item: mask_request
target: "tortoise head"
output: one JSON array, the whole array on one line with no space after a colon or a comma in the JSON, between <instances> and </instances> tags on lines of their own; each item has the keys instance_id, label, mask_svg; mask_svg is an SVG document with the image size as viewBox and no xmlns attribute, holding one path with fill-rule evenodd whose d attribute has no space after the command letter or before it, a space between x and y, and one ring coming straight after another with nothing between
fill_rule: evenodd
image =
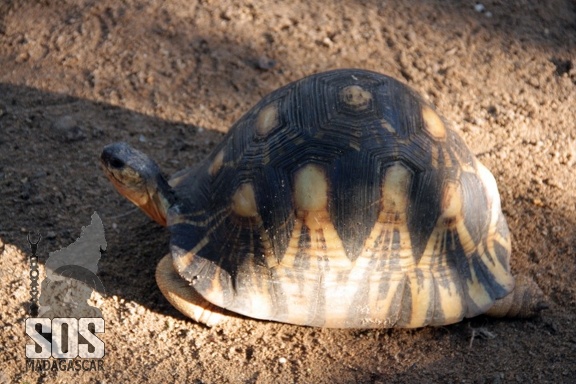
<instances>
[{"instance_id":1,"label":"tortoise head","mask_svg":"<svg viewBox=\"0 0 576 384\"><path fill-rule=\"evenodd\" d=\"M124 143L120 142L105 146L100 158L102 166L106 175L121 194L140 208L151 218L165 227L167 211L173 201L172 189L162 175L160 169L156 163L146 155Z\"/></svg>"}]
</instances>

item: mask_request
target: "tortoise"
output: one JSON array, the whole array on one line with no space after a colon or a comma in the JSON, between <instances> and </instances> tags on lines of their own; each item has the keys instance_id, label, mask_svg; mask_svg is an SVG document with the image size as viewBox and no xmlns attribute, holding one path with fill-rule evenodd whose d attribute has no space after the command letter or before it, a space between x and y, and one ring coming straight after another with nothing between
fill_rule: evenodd
<instances>
[{"instance_id":1,"label":"tortoise","mask_svg":"<svg viewBox=\"0 0 576 384\"><path fill-rule=\"evenodd\" d=\"M118 191L171 232L170 253L160 261L155 274L160 290L180 312L211 327L235 313L254 318L301 325L337 328L371 328L440 326L482 314L527 317L537 313L546 306L540 289L529 277L514 277L510 271L511 239L495 180L489 170L476 158L459 135L434 108L409 87L390 77L366 70L342 69L311 75L270 93L234 124L218 146L196 167L182 170L167 180L150 157L122 142L105 147L100 158L106 174Z\"/></svg>"}]
</instances>

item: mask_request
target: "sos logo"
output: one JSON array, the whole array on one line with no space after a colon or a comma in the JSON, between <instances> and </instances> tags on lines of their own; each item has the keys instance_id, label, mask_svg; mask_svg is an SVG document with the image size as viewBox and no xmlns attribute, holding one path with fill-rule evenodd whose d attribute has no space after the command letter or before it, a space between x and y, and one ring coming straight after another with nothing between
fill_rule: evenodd
<instances>
[{"instance_id":1,"label":"sos logo","mask_svg":"<svg viewBox=\"0 0 576 384\"><path fill-rule=\"evenodd\" d=\"M48 318L28 318L26 321L26 333L36 344L26 344L26 357L30 359L47 359L51 357L59 359L73 359L78 357L89 359L99 359L104 357L104 343L95 335L98 333L103 333L105 328L103 318L56 318L52 319Z\"/></svg>"}]
</instances>

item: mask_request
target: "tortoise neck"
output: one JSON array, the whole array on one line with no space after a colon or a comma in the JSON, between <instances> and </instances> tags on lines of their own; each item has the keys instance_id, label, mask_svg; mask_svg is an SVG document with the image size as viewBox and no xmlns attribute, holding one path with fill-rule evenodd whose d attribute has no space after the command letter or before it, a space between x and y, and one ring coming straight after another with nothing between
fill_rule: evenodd
<instances>
[{"instance_id":1,"label":"tortoise neck","mask_svg":"<svg viewBox=\"0 0 576 384\"><path fill-rule=\"evenodd\" d=\"M170 207L174 204L175 200L174 191L160 172L155 175L153 185L149 185L148 190L149 200L145 206L141 207L147 214L151 218L161 225L166 226L167 224L167 214Z\"/></svg>"}]
</instances>

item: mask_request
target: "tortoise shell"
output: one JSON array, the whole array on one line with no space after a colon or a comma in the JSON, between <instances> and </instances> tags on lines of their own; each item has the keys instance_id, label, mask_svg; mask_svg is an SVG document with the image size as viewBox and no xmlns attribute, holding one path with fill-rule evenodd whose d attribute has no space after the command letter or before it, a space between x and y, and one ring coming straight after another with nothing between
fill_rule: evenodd
<instances>
[{"instance_id":1,"label":"tortoise shell","mask_svg":"<svg viewBox=\"0 0 576 384\"><path fill-rule=\"evenodd\" d=\"M177 173L170 181L172 196L166 219L171 235L171 251L174 269L188 285L213 305L251 317L302 325L332 327L415 327L450 324L485 312L496 300L507 295L515 285L509 268L510 238L494 177L475 157L457 132L426 102L407 86L388 76L362 70L336 70L306 77L270 93L234 124L227 135L199 167Z\"/></svg>"}]
</instances>

